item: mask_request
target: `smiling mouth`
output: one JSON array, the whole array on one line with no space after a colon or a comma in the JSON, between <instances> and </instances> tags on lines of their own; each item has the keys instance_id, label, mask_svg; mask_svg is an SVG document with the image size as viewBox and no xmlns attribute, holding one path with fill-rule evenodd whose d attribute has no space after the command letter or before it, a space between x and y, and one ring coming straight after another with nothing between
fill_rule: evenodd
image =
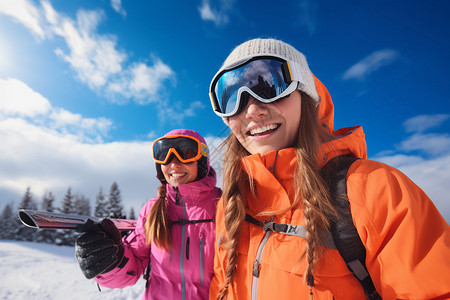
<instances>
[{"instance_id":1,"label":"smiling mouth","mask_svg":"<svg viewBox=\"0 0 450 300\"><path fill-rule=\"evenodd\" d=\"M254 136L260 136L268 134L275 131L276 130L282 125L278 124L271 124L269 125L263 126L251 129L248 133L247 131L247 135Z\"/></svg>"},{"instance_id":2,"label":"smiling mouth","mask_svg":"<svg viewBox=\"0 0 450 300\"><path fill-rule=\"evenodd\" d=\"M173 177L171 178L177 179L185 176L187 174L185 173L174 173L170 175Z\"/></svg>"}]
</instances>

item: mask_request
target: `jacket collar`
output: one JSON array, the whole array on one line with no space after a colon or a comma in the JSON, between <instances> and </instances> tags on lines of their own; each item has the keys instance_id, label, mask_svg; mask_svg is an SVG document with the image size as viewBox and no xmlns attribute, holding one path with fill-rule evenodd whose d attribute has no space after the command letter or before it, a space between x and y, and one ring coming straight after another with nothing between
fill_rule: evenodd
<instances>
[{"instance_id":1,"label":"jacket collar","mask_svg":"<svg viewBox=\"0 0 450 300\"><path fill-rule=\"evenodd\" d=\"M211 166L210 171L210 176L205 177L200 180L185 184L180 185L176 188L175 188L168 184L166 184L167 194L169 201L175 203L176 201L176 196L177 192L183 197L184 201L187 205L195 205L207 200L211 200L211 192L215 189L216 183L216 174L213 168Z\"/></svg>"},{"instance_id":2,"label":"jacket collar","mask_svg":"<svg viewBox=\"0 0 450 300\"><path fill-rule=\"evenodd\" d=\"M296 169L297 159L296 153L294 148L286 148L278 151L274 150L268 152L263 155L257 154L251 155L243 158L241 164L244 171L252 177L257 186L257 200L248 193L247 197L249 208L256 213L264 211L275 211L284 209L290 206L294 196L294 191L292 185L293 177ZM339 155L351 155L361 158L367 158L365 137L361 126L345 128L335 131L335 140L325 144L320 147L317 159L318 167L321 168L332 158Z\"/></svg>"},{"instance_id":3,"label":"jacket collar","mask_svg":"<svg viewBox=\"0 0 450 300\"><path fill-rule=\"evenodd\" d=\"M257 186L257 198L253 197L248 191L247 198L248 206L254 216L261 212L266 212L270 211L274 212L289 207L291 203L290 196L292 188L292 180L296 164L296 157L294 148L288 148L277 151L271 151L263 155L257 154L248 156L242 159L242 166L245 172L252 176Z\"/></svg>"}]
</instances>

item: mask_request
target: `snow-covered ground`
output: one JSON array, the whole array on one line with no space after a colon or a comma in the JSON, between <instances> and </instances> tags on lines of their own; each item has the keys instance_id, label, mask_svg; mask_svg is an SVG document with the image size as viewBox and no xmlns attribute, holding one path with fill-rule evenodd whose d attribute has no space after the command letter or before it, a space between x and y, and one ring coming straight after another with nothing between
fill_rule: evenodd
<instances>
[{"instance_id":1,"label":"snow-covered ground","mask_svg":"<svg viewBox=\"0 0 450 300\"><path fill-rule=\"evenodd\" d=\"M81 272L75 257L73 247L61 246L29 242L7 241L2 240L0 244L0 299L29 300L45 299L72 300L99 299L103 300L110 299L141 299L145 288L145 282L142 278L133 286L122 289L115 289L101 288L101 292L98 291L97 284L92 280L87 280Z\"/></svg>"}]
</instances>

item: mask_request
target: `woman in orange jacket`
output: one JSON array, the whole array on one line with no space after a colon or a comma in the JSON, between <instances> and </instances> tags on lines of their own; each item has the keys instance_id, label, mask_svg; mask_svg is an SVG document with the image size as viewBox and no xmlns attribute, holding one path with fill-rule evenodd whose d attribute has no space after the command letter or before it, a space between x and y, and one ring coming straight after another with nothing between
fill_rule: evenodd
<instances>
[{"instance_id":1,"label":"woman in orange jacket","mask_svg":"<svg viewBox=\"0 0 450 300\"><path fill-rule=\"evenodd\" d=\"M366 250L365 264L379 295L384 299L450 299L450 228L426 194L400 171L384 164L367 159L364 134L360 126L333 131L333 105L326 89L311 72L303 54L282 41L270 39L254 39L240 45L232 51L211 83L210 93L213 109L232 130L225 144L223 196L218 205L216 220L216 243L215 272L210 289L210 299L367 299L363 288L350 271L338 251L327 247L326 237L332 223L342 218L334 206L326 183L318 171L333 157L344 155L360 158L350 166L346 178L347 194L354 225ZM289 224L304 229L304 238L267 230L267 224Z\"/></svg>"}]
</instances>

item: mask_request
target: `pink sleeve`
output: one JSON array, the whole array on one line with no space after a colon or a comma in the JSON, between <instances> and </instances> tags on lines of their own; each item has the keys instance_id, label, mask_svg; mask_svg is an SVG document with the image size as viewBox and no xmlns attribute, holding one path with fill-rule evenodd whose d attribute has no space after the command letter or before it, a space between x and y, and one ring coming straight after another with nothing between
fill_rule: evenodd
<instances>
[{"instance_id":1,"label":"pink sleeve","mask_svg":"<svg viewBox=\"0 0 450 300\"><path fill-rule=\"evenodd\" d=\"M128 260L123 268L117 267L109 272L95 277L95 281L99 283L102 286L110 288L121 288L135 284L144 272L148 265L150 254L150 247L145 244L145 233L144 226L147 215L151 208L153 202L149 201L140 211L138 222L135 230L126 237L123 238L124 246L124 259Z\"/></svg>"}]
</instances>

